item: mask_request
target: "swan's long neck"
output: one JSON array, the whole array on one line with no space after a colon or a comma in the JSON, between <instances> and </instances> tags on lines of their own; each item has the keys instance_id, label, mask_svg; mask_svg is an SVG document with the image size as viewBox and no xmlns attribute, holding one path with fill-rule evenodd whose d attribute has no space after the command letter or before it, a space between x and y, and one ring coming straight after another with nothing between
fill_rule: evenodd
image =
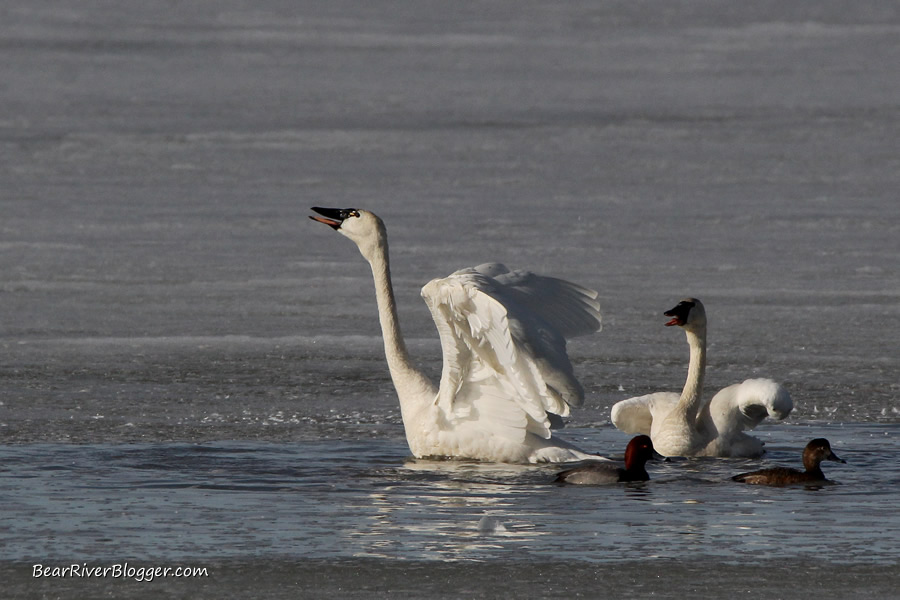
<instances>
[{"instance_id":1,"label":"swan's long neck","mask_svg":"<svg viewBox=\"0 0 900 600\"><path fill-rule=\"evenodd\" d=\"M677 408L682 411L689 422L693 422L697 417L699 411L703 405L702 392L706 361L706 331L697 332L687 329L686 334L690 349L690 360L686 382Z\"/></svg>"},{"instance_id":2,"label":"swan's long neck","mask_svg":"<svg viewBox=\"0 0 900 600\"><path fill-rule=\"evenodd\" d=\"M414 406L433 399L436 391L427 376L417 369L411 360L401 332L391 280L387 243L384 239L369 261L373 273L379 319L382 330L386 358L391 376L401 404L401 412L405 412Z\"/></svg>"}]
</instances>

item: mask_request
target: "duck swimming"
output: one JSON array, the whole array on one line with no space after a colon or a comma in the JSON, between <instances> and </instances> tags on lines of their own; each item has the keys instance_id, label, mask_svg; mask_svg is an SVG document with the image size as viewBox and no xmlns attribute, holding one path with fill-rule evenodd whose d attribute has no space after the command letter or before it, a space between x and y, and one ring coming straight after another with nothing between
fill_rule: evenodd
<instances>
[{"instance_id":1,"label":"duck swimming","mask_svg":"<svg viewBox=\"0 0 900 600\"><path fill-rule=\"evenodd\" d=\"M803 464L806 471L801 471L792 468L778 467L744 473L731 477L735 481L749 484L778 486L797 484L819 483L828 481L820 467L820 463L824 460L846 463L846 461L838 457L831 449L829 441L823 438L819 438L809 441L803 452Z\"/></svg>"},{"instance_id":2,"label":"duck swimming","mask_svg":"<svg viewBox=\"0 0 900 600\"><path fill-rule=\"evenodd\" d=\"M706 366L707 336L707 320L704 305L697 298L687 298L663 315L672 318L664 325L681 327L685 331L690 348L690 357L687 378L682 392L659 392L620 401L611 408L611 421L619 429L627 433L651 435L656 451L665 456L756 457L764 453L763 442L747 434L742 431L753 428L768 416L783 420L793 410L793 402L786 389L771 379L749 379L722 389L710 400L704 401L702 394Z\"/></svg>"},{"instance_id":3,"label":"duck swimming","mask_svg":"<svg viewBox=\"0 0 900 600\"><path fill-rule=\"evenodd\" d=\"M655 457L652 441L648 435L640 435L633 438L627 445L624 458L625 468L618 467L614 464L596 462L560 472L553 483L581 484L594 485L621 482L648 481L649 477L644 464Z\"/></svg>"}]
</instances>

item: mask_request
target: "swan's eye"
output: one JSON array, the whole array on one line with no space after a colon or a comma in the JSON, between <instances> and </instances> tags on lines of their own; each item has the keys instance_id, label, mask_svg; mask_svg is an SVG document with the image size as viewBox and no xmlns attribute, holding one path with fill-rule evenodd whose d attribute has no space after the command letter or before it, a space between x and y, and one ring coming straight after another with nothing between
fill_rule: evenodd
<instances>
[{"instance_id":1,"label":"swan's eye","mask_svg":"<svg viewBox=\"0 0 900 600\"><path fill-rule=\"evenodd\" d=\"M348 212L348 217L360 217L360 213L355 209L350 209Z\"/></svg>"}]
</instances>

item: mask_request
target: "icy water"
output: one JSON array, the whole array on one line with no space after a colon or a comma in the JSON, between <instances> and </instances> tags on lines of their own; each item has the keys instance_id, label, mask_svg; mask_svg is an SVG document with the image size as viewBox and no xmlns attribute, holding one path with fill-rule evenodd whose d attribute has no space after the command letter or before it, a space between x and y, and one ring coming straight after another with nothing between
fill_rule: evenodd
<instances>
[{"instance_id":1,"label":"icy water","mask_svg":"<svg viewBox=\"0 0 900 600\"><path fill-rule=\"evenodd\" d=\"M0 579L9 598L599 597L894 598L900 588L900 360L900 149L900 11L895 2L723 5L703 2L280 3L12 2L0 9L0 348ZM679 390L684 381L688 350L682 333L663 326L662 312L687 295L703 298L710 319L709 390L758 375L783 381L797 404L789 420L757 429L770 451L762 460L678 460L650 465L650 483L588 488L553 486L557 468L411 460L382 353L369 269L349 240L306 218L313 205L369 208L387 222L401 320L411 350L432 375L440 372L440 344L418 289L431 278L489 260L567 278L601 291L604 331L568 346L588 398L560 434L587 450L619 456L629 438L609 425L609 407L620 399L657 390ZM835 486L769 490L733 484L729 475L763 466L799 464L801 448L813 437L827 437L847 463L824 465ZM106 567L127 563L132 568L206 568L199 577L33 577L34 565Z\"/></svg>"}]
</instances>

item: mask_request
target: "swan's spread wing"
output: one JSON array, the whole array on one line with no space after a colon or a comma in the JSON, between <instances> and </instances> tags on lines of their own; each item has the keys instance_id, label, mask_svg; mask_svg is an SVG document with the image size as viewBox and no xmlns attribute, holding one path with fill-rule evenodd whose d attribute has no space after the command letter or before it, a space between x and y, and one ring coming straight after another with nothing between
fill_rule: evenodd
<instances>
[{"instance_id":1,"label":"swan's spread wing","mask_svg":"<svg viewBox=\"0 0 900 600\"><path fill-rule=\"evenodd\" d=\"M583 400L583 389L575 377L565 349L565 336L599 329L600 319L595 292L564 281L523 272L510 272L501 265L493 264L459 271L445 278L431 281L422 289L422 295L429 307L440 334L444 361L440 387L436 401L448 428L466 426L516 439L523 439L528 431L549 439L551 423L546 413L568 416L570 406L578 406Z\"/></svg>"},{"instance_id":2,"label":"swan's spread wing","mask_svg":"<svg viewBox=\"0 0 900 600\"><path fill-rule=\"evenodd\" d=\"M530 318L533 323L548 326L560 336L567 338L593 333L601 329L601 315L597 292L565 280L540 275L524 270L510 271L500 263L487 263L474 268L458 271L455 275L473 272L492 278L496 284L484 290L506 306L516 308L520 319Z\"/></svg>"},{"instance_id":3,"label":"swan's spread wing","mask_svg":"<svg viewBox=\"0 0 900 600\"><path fill-rule=\"evenodd\" d=\"M749 379L743 382L726 387L716 394L710 402L710 412L720 432L755 428L766 416L781 420L788 416L794 407L790 394L784 387L769 379Z\"/></svg>"},{"instance_id":4,"label":"swan's spread wing","mask_svg":"<svg viewBox=\"0 0 900 600\"><path fill-rule=\"evenodd\" d=\"M635 397L620 401L613 405L610 417L611 421L616 428L626 433L650 435L654 418L661 419L673 409L680 397L679 393L669 392L658 392L643 396Z\"/></svg>"}]
</instances>

